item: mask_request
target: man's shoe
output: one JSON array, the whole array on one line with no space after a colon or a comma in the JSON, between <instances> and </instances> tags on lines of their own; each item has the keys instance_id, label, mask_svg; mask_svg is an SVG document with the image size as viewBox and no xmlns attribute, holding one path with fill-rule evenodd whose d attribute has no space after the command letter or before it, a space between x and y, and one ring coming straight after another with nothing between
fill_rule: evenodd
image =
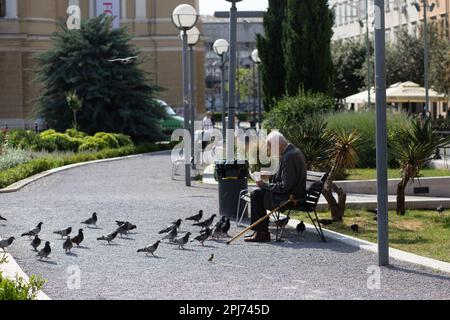
<instances>
[{"instance_id":1,"label":"man's shoe","mask_svg":"<svg viewBox=\"0 0 450 320\"><path fill-rule=\"evenodd\" d=\"M270 233L267 231L263 232L259 231L261 232L256 232L254 236L249 238L247 238L246 237L245 242L270 242L271 240Z\"/></svg>"}]
</instances>

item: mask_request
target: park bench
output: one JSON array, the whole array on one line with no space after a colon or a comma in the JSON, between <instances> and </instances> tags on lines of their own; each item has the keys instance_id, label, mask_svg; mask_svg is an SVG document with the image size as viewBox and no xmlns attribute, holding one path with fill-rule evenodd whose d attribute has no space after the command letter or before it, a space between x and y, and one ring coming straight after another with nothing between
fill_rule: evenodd
<instances>
[{"instance_id":1,"label":"park bench","mask_svg":"<svg viewBox=\"0 0 450 320\"><path fill-rule=\"evenodd\" d=\"M272 216L275 221L279 221L282 214L289 218L292 211L298 211L306 213L316 230L321 240L325 242L326 240L317 215L316 208L320 197L322 193L323 187L328 177L328 173L309 171L307 173L307 179L306 186L307 188L305 200L297 204L297 206L291 205L286 206L283 210L275 211ZM241 223L247 208L249 207L250 199L250 193L248 189L241 191L238 203L236 221L238 227ZM280 227L277 223L276 234L276 240L280 242L285 225ZM240 210L242 200L245 203L242 210ZM314 214L314 217L311 215Z\"/></svg>"}]
</instances>

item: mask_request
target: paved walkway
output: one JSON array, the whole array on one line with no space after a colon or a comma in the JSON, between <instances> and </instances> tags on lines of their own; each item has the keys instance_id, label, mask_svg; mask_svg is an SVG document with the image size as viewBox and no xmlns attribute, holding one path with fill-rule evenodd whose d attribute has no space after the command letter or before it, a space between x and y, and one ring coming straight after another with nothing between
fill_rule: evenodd
<instances>
[{"instance_id":1,"label":"paved walkway","mask_svg":"<svg viewBox=\"0 0 450 320\"><path fill-rule=\"evenodd\" d=\"M210 241L205 248L191 242L183 252L168 244L163 244L158 252L159 258L146 257L136 253L137 249L158 239L157 231L176 218L189 216L201 208L208 214L217 213L217 187L198 184L191 188L184 187L184 181L170 181L170 160L168 155L145 156L108 163L95 164L66 171L40 180L15 193L0 195L1 203L0 214L9 218L8 224L0 224L0 236L18 235L34 226L40 221L44 221L42 237L51 241L54 250L49 261L38 262L26 238L19 239L11 248L11 252L27 274L40 274L49 279L44 291L54 299L296 299L450 299L450 276L395 261L391 267L381 269L381 290L367 289L368 268L377 262L376 255L333 241L321 243L315 234L307 234L300 238L288 233L289 241L282 243L260 244L244 244L241 239L229 247L225 243ZM84 248L75 249L71 257L62 252L62 241L51 232L71 225L77 229L80 221L87 218L94 211L99 212L99 229L86 229ZM128 239L119 239L112 245L98 243L95 238L114 229L115 219L130 220L138 225L137 232ZM81 272L81 289L68 289L67 283L74 284L70 275L77 267ZM182 230L199 231L196 227L182 223ZM215 256L213 263L207 261L213 252Z\"/></svg>"}]
</instances>

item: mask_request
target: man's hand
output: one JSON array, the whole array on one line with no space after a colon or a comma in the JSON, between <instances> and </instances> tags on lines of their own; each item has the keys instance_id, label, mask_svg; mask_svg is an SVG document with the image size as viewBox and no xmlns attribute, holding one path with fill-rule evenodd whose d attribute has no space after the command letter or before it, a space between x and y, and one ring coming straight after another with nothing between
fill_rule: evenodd
<instances>
[{"instance_id":1,"label":"man's hand","mask_svg":"<svg viewBox=\"0 0 450 320\"><path fill-rule=\"evenodd\" d=\"M260 181L256 181L256 185L260 188L262 188L265 184L265 182L261 180Z\"/></svg>"}]
</instances>

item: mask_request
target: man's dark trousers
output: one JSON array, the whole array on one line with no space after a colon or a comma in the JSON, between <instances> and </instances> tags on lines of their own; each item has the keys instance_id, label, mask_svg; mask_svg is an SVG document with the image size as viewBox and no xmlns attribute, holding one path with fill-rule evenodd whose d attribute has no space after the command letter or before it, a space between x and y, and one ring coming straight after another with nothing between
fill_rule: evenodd
<instances>
[{"instance_id":1,"label":"man's dark trousers","mask_svg":"<svg viewBox=\"0 0 450 320\"><path fill-rule=\"evenodd\" d=\"M266 210L264 207L264 195L267 191L263 189L257 189L250 193L251 203L251 225L257 221L261 218L266 215ZM269 224L269 217L259 224L251 229L259 232L267 232Z\"/></svg>"}]
</instances>

